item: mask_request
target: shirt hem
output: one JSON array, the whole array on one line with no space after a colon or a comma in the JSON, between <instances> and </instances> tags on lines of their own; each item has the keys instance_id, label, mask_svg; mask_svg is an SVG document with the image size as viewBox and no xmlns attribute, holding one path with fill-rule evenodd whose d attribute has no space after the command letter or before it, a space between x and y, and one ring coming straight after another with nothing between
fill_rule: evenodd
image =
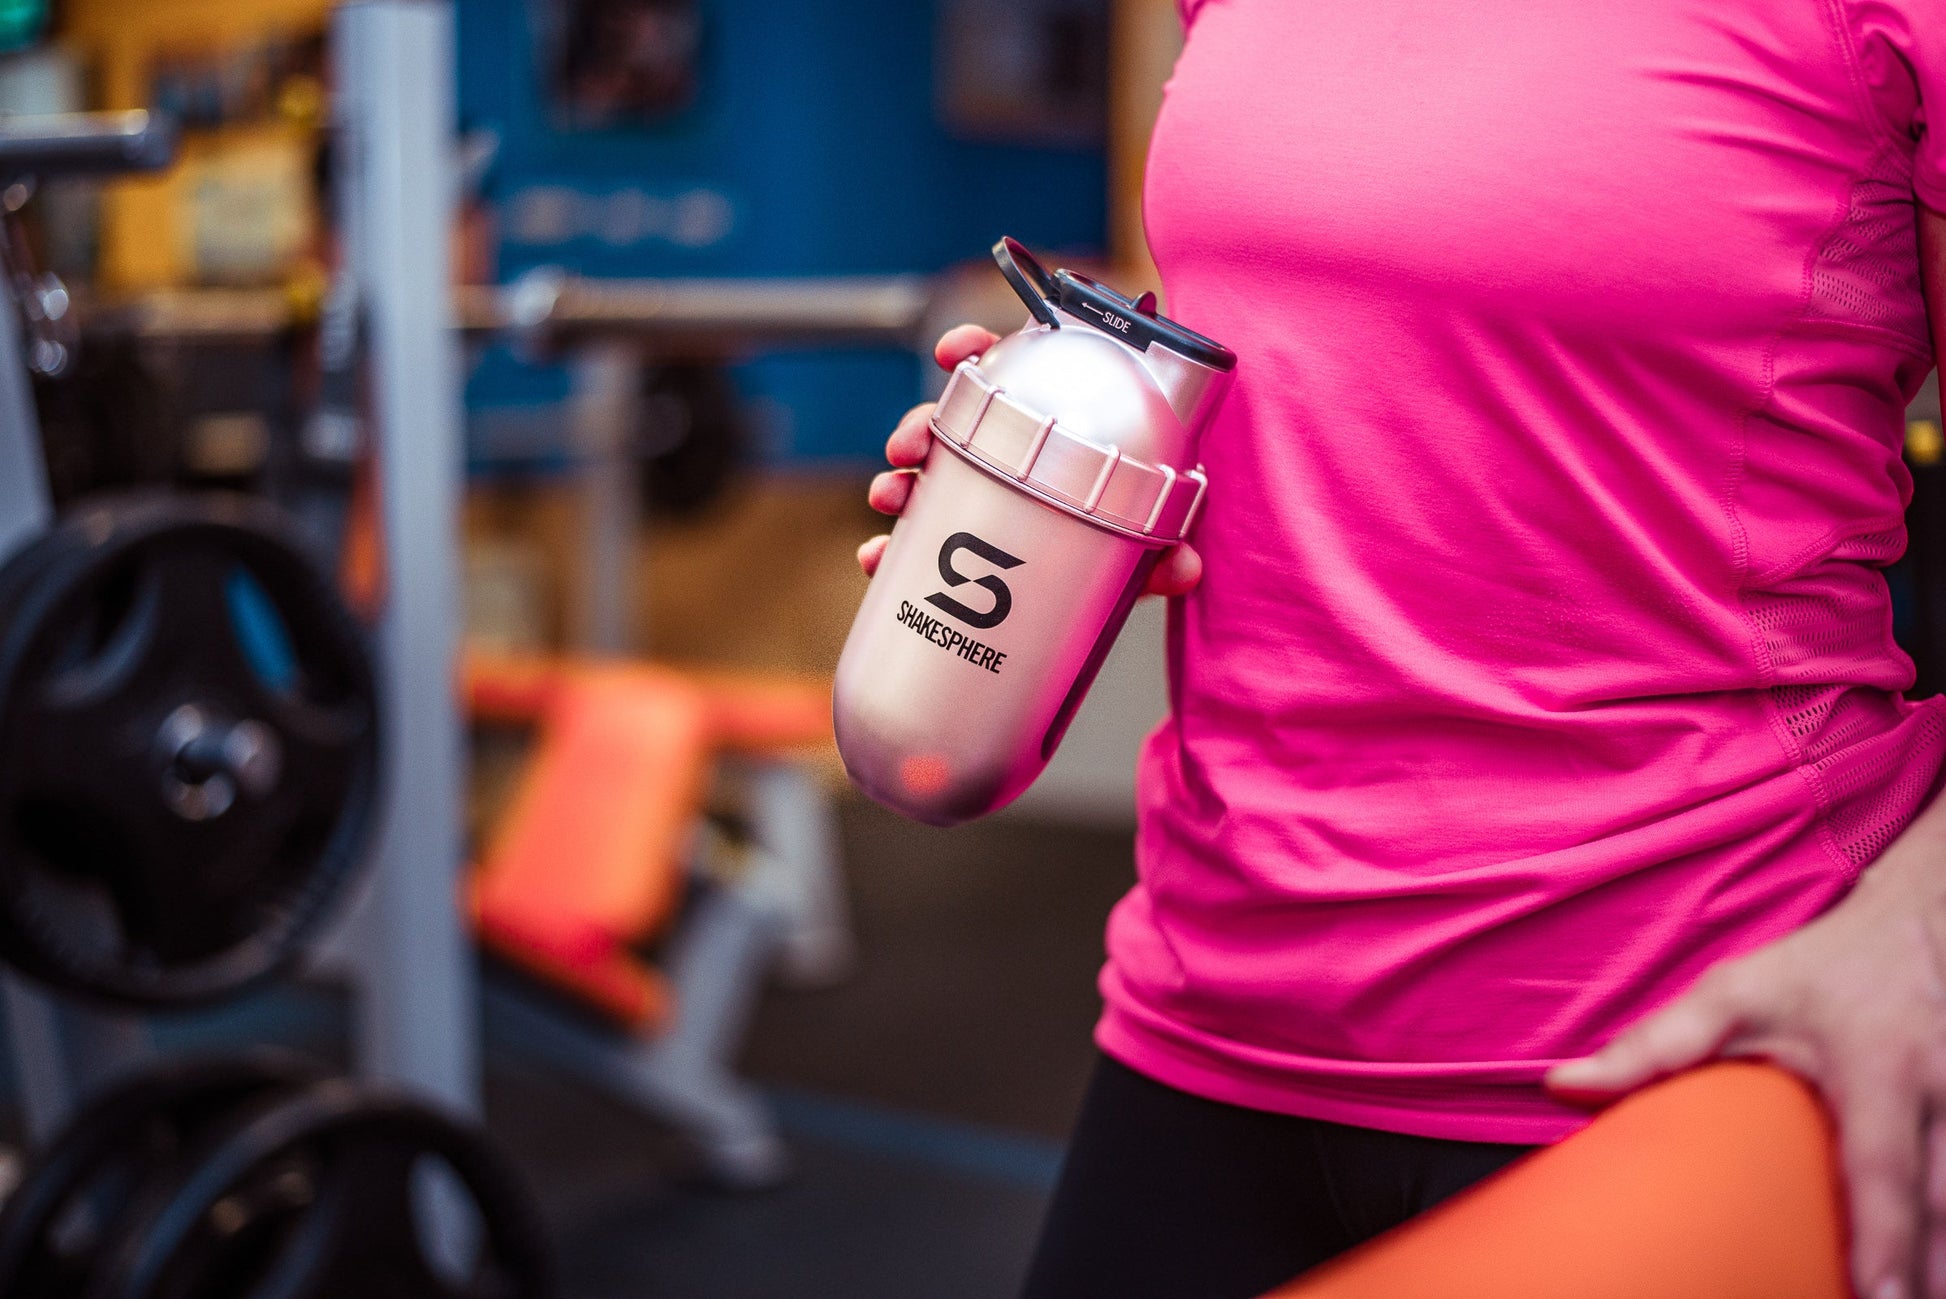
<instances>
[{"instance_id":1,"label":"shirt hem","mask_svg":"<svg viewBox=\"0 0 1946 1299\"><path fill-rule=\"evenodd\" d=\"M1150 1029L1139 1017L1110 1002L1096 1028L1095 1043L1105 1055L1159 1083L1202 1098L1249 1109L1437 1139L1514 1144L1552 1144L1583 1128L1594 1116L1549 1098L1538 1083L1485 1085L1436 1078L1392 1079L1367 1084L1292 1073L1271 1075L1258 1066L1232 1061Z\"/></svg>"}]
</instances>

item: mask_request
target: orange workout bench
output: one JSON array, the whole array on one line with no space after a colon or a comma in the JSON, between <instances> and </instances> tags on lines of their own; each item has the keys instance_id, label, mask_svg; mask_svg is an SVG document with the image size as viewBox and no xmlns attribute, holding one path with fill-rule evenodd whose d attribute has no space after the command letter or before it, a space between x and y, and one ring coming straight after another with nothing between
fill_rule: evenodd
<instances>
[{"instance_id":1,"label":"orange workout bench","mask_svg":"<svg viewBox=\"0 0 1946 1299\"><path fill-rule=\"evenodd\" d=\"M769 676L687 673L634 661L469 655L463 668L463 696L477 720L532 724L538 732L534 752L470 879L466 903L480 940L490 950L614 1026L607 1034L496 995L495 1008L552 1057L568 1059L598 1083L679 1123L699 1139L720 1176L744 1184L771 1180L781 1168L781 1150L762 1105L729 1072L745 1020L765 974L780 961L800 978L833 976L849 964L851 939L837 874L835 831L817 779L790 757L831 744L828 682ZM729 757L751 763L750 818L760 860L731 888L708 889L685 914L680 933L669 933L686 896L704 805L720 763ZM667 937L662 966L649 963L640 950Z\"/></svg>"}]
</instances>

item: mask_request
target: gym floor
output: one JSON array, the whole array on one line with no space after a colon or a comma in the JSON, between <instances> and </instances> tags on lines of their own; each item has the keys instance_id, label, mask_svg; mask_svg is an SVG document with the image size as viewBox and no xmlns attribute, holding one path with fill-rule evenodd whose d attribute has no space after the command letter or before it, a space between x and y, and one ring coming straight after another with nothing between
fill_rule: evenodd
<instances>
[{"instance_id":1,"label":"gym floor","mask_svg":"<svg viewBox=\"0 0 1946 1299\"><path fill-rule=\"evenodd\" d=\"M1103 922L1131 876L1129 835L1005 819L943 833L912 825L857 800L844 807L844 845L863 957L854 977L837 987L811 992L773 991L751 1033L745 1068L775 1099L798 1165L794 1180L772 1191L733 1195L696 1185L684 1152L653 1124L551 1075L535 1075L496 1052L490 1073L489 1122L535 1180L556 1238L565 1299L637 1299L646 1295L771 1299L780 1294L994 1299L1011 1294L1022 1273L1089 1065Z\"/></svg>"}]
</instances>

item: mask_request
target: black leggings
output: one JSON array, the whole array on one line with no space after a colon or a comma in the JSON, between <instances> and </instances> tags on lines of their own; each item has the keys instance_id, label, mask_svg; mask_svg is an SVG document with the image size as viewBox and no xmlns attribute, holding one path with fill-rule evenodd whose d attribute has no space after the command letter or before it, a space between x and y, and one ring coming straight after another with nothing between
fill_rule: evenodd
<instances>
[{"instance_id":1,"label":"black leggings","mask_svg":"<svg viewBox=\"0 0 1946 1299\"><path fill-rule=\"evenodd\" d=\"M1240 1108L1181 1093L1102 1056L1090 1082L1023 1293L1025 1299L1251 1299L1440 1202L1507 1164L1532 1147L1416 1137Z\"/></svg>"}]
</instances>

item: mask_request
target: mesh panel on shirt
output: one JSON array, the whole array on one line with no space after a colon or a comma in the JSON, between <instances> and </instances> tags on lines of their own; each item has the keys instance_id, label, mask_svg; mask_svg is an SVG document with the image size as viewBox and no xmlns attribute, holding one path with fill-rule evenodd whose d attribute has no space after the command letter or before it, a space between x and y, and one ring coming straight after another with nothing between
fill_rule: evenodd
<instances>
[{"instance_id":1,"label":"mesh panel on shirt","mask_svg":"<svg viewBox=\"0 0 1946 1299\"><path fill-rule=\"evenodd\" d=\"M1810 318L1874 325L1903 333L1923 347L1929 337L1917 262L1915 216L1910 179L1899 156L1889 151L1875 159L1871 174L1853 183L1847 217L1828 239L1813 269L1812 297L1807 313Z\"/></svg>"},{"instance_id":2,"label":"mesh panel on shirt","mask_svg":"<svg viewBox=\"0 0 1946 1299\"><path fill-rule=\"evenodd\" d=\"M1882 669L1889 649L1890 603L1880 568L1895 561L1906 548L1905 529L1898 526L1842 539L1814 566L1767 590L1744 594L1745 607L1763 638L1779 684L1770 691L1779 716L1826 796L1829 829L1839 849L1855 868L1869 864L1915 815L1946 750L1946 724L1937 706L1905 715L1891 690L1857 684L1862 670ZM1813 268L1808 318L1889 328L1925 348L1929 335L1918 270L1911 179L1901 154L1886 149L1851 187L1846 218L1828 238Z\"/></svg>"},{"instance_id":3,"label":"mesh panel on shirt","mask_svg":"<svg viewBox=\"0 0 1946 1299\"><path fill-rule=\"evenodd\" d=\"M1890 612L1889 592L1875 562L1827 561L1768 590L1745 593L1744 606L1763 638L1779 684L1820 684L1859 680L1859 669L1880 667L1887 652ZM1896 553L1889 543L1881 543L1881 553ZM1840 548L1855 546L1868 539L1853 539Z\"/></svg>"},{"instance_id":4,"label":"mesh panel on shirt","mask_svg":"<svg viewBox=\"0 0 1946 1299\"><path fill-rule=\"evenodd\" d=\"M1930 788L1946 747L1946 724L1937 708L1925 707L1908 718L1898 728L1832 754L1813 764L1831 802L1829 829L1846 859L1857 868L1867 866L1910 822Z\"/></svg>"},{"instance_id":5,"label":"mesh panel on shirt","mask_svg":"<svg viewBox=\"0 0 1946 1299\"><path fill-rule=\"evenodd\" d=\"M1853 867L1867 866L1916 814L1946 751L1946 723L1935 706L1904 716L1888 690L1838 682L1856 681L1859 667L1884 660L1889 632L1889 599L1879 567L1894 562L1905 549L1905 529L1901 526L1842 539L1816 567L1771 590L1746 594L1745 605L1762 635L1780 683L1771 692L1783 722L1827 796L1829 832ZM1899 155L1889 150L1876 158L1869 174L1853 183L1846 220L1830 235L1814 267L1808 317L1891 329L1926 347L1929 335L1918 271L1911 180Z\"/></svg>"},{"instance_id":6,"label":"mesh panel on shirt","mask_svg":"<svg viewBox=\"0 0 1946 1299\"><path fill-rule=\"evenodd\" d=\"M1881 566L1893 564L1903 555L1907 542L1907 533L1904 524L1893 528L1846 538L1837 543L1830 553L1831 558L1862 562Z\"/></svg>"},{"instance_id":7,"label":"mesh panel on shirt","mask_svg":"<svg viewBox=\"0 0 1946 1299\"><path fill-rule=\"evenodd\" d=\"M1908 712L1883 678L1889 644L1890 599L1880 567L1895 561L1906 545L1903 525L1841 539L1809 568L1763 590L1744 593L1744 605L1762 637L1779 683L1769 690L1780 719L1825 797L1828 829L1838 849L1855 869L1869 864L1913 818L1946 752L1946 721L1936 705ZM1877 677L1879 685L1859 684Z\"/></svg>"},{"instance_id":8,"label":"mesh panel on shirt","mask_svg":"<svg viewBox=\"0 0 1946 1299\"><path fill-rule=\"evenodd\" d=\"M1884 733L1898 724L1899 714L1888 693L1874 688L1843 685L1792 685L1773 688L1772 693L1786 726L1801 747L1801 761L1816 764L1867 737Z\"/></svg>"}]
</instances>

